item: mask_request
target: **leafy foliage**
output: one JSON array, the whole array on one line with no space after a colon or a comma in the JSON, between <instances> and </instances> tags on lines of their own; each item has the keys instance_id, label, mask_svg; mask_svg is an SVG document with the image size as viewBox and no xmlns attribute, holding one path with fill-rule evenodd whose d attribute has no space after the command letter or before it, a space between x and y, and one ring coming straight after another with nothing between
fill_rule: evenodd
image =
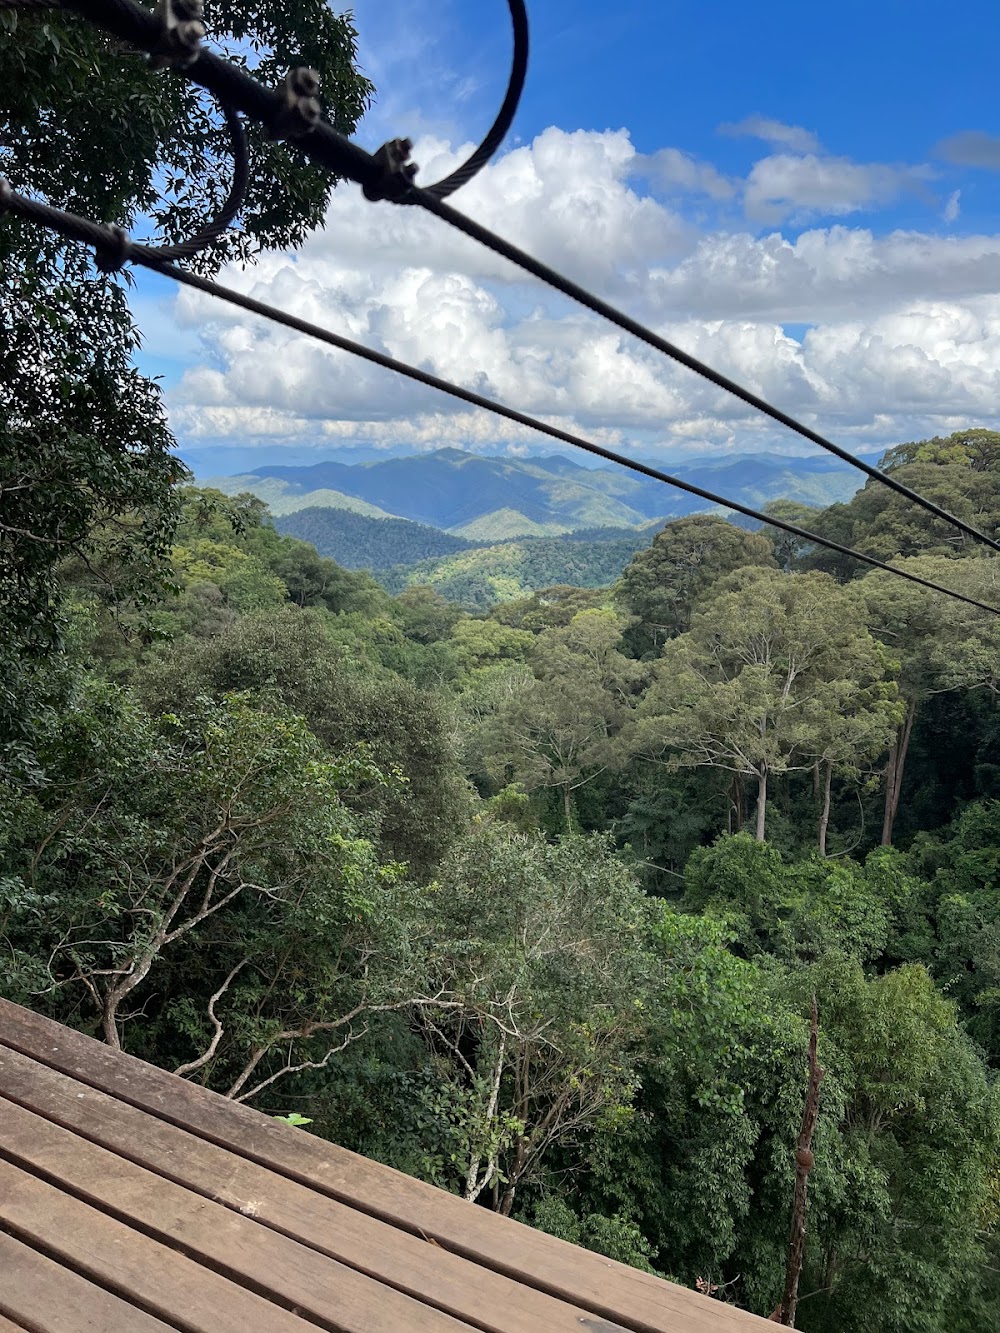
<instances>
[{"instance_id":1,"label":"leafy foliage","mask_svg":"<svg viewBox=\"0 0 1000 1333\"><path fill-rule=\"evenodd\" d=\"M639 622L630 630L629 643L636 655L654 655L666 640L690 629L692 613L715 582L734 571L751 565L772 566L774 549L766 536L745 532L720 518L700 514L668 524L655 538L648 548L639 552L627 567L615 592L620 603Z\"/></svg>"},{"instance_id":2,"label":"leafy foliage","mask_svg":"<svg viewBox=\"0 0 1000 1333\"><path fill-rule=\"evenodd\" d=\"M157 386L136 372L132 359L138 340L121 281L100 275L80 247L65 247L31 224L6 222L0 235L0 280L8 297L0 314L0 642L0 674L9 683L0 696L0 760L29 770L34 762L25 718L37 704L21 664L26 653L49 646L61 628L53 571L71 554L121 601L146 600L160 582L177 515L176 483L185 473L171 449ZM157 76L146 63L76 16L44 8L6 7L0 18L0 170L14 187L99 221L132 227L142 215L152 219L158 238L175 243L217 212L227 184L228 135L216 112L188 80ZM290 6L263 3L250 8L223 3L212 10L213 34L253 54L259 74L272 80L294 60L315 65L324 80L328 111L342 130L351 131L367 105L373 88L353 67L355 29L318 0L298 0ZM229 232L198 260L207 270L261 246L295 245L321 220L332 182L259 126L251 127L252 167L242 229Z\"/></svg>"},{"instance_id":3,"label":"leafy foliage","mask_svg":"<svg viewBox=\"0 0 1000 1333\"><path fill-rule=\"evenodd\" d=\"M343 509L308 507L276 520L278 530L308 542L322 555L331 557L347 568L383 570L396 565L409 565L471 549L474 543L432 527L397 518L372 518Z\"/></svg>"},{"instance_id":4,"label":"leafy foliage","mask_svg":"<svg viewBox=\"0 0 1000 1333\"><path fill-rule=\"evenodd\" d=\"M527 539L472 551L433 535L451 554L377 582L275 528L260 497L184 488L154 388L131 365L135 339L122 288L13 227L0 255L16 294L5 310L0 438L0 991L154 1062L565 1238L767 1315L781 1295L811 1003L817 1001L824 1068L798 1321L814 1333L968 1333L997 1324L1000 1010L998 629L985 615L708 516L684 516L654 536ZM31 14L26 42L0 53L10 171L101 218L147 214L167 237L188 229L217 191L218 128L183 83L159 83L72 21ZM517 491L514 521L546 527L559 500L589 525L656 516L652 490L554 458L509 465L444 450L434 461L441 492L416 493L412 460L390 460L349 483L449 508L449 524L474 523L467 491L503 473ZM988 600L997 598L996 562L869 487L815 518L829 532ZM370 92L352 66L353 28L322 5L304 0L288 9L220 10L213 22L267 71L300 51L323 69L348 129ZM893 450L886 465L983 525L998 521L996 435L973 430ZM204 259L295 240L318 215L328 187L311 172L293 174L294 149L260 140L245 231ZM413 557L413 525L347 515L342 530L383 534L378 552ZM96 59L110 67L108 118L86 121L80 80ZM24 74L44 84L42 129L24 98ZM344 488L343 464L321 464L309 484ZM82 133L86 154L59 176L68 133ZM295 180L279 207L268 192Z\"/></svg>"}]
</instances>

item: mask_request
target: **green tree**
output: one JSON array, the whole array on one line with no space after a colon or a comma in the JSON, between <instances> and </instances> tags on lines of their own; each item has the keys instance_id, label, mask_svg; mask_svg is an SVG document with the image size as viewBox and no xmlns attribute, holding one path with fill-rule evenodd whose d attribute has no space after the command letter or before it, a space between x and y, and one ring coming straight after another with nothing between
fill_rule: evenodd
<instances>
[{"instance_id":1,"label":"green tree","mask_svg":"<svg viewBox=\"0 0 1000 1333\"><path fill-rule=\"evenodd\" d=\"M638 754L675 765L716 767L756 782L756 838L764 840L769 780L790 772L809 768L822 756L831 764L845 754L845 713L851 716L850 738L867 742L873 755L889 741L897 716L888 657L867 631L863 617L850 595L824 575L787 575L775 571L749 569L731 577L694 616L690 632L666 644L652 684L641 703L631 745Z\"/></svg>"},{"instance_id":2,"label":"green tree","mask_svg":"<svg viewBox=\"0 0 1000 1333\"><path fill-rule=\"evenodd\" d=\"M688 630L695 610L715 581L745 566L773 567L773 545L765 534L750 533L714 515L693 515L668 523L647 548L637 553L623 573L614 595L624 610L640 622L628 631L627 639L636 656L655 654L666 640Z\"/></svg>"},{"instance_id":3,"label":"green tree","mask_svg":"<svg viewBox=\"0 0 1000 1333\"><path fill-rule=\"evenodd\" d=\"M17 973L34 978L34 996L62 1018L79 1009L111 1045L147 1052L152 1044L161 1061L186 1050L177 1072L207 1076L229 1095L246 1099L312 1059L317 1043L329 1047L320 1063L357 1036L368 1009L399 1005L401 983L407 1004L423 993L405 964L406 894L398 865L381 865L341 798L349 787L387 781L361 749L332 760L294 714L257 709L244 695L202 702L183 715L149 716L123 691L95 684L86 685L46 738L47 784L31 797L8 787L2 792L10 831L3 849L3 877L9 902L3 933ZM148 1005L145 1023L134 1025L131 1016Z\"/></svg>"},{"instance_id":4,"label":"green tree","mask_svg":"<svg viewBox=\"0 0 1000 1333\"><path fill-rule=\"evenodd\" d=\"M817 1293L801 1306L802 1327L817 1330L857 1329L861 1333L939 1333L992 1326L997 1317L996 1288L990 1274L991 1255L984 1242L992 1225L1000 1144L1000 1104L979 1055L957 1022L955 1005L938 992L925 968L913 963L868 980L857 963L832 956L789 980L801 999L814 988L818 996L823 1045L820 1058L827 1067L827 1128L816 1144L817 1169L803 1291ZM837 1115L835 1137L831 1137L831 1112ZM825 1158L833 1171L819 1170Z\"/></svg>"},{"instance_id":5,"label":"green tree","mask_svg":"<svg viewBox=\"0 0 1000 1333\"><path fill-rule=\"evenodd\" d=\"M605 588L595 590L563 585L536 590L531 596L499 604L491 610L490 617L503 624L537 633L545 629L565 626L582 610L599 609L607 605L609 593Z\"/></svg>"},{"instance_id":6,"label":"green tree","mask_svg":"<svg viewBox=\"0 0 1000 1333\"><path fill-rule=\"evenodd\" d=\"M810 544L797 537L778 528L767 527L764 531L773 543L775 557L780 567L789 572L798 568L802 558L810 549ZM763 506L763 513L785 521L808 530L816 520L818 511L812 506L794 500L780 499L769 502Z\"/></svg>"},{"instance_id":7,"label":"green tree","mask_svg":"<svg viewBox=\"0 0 1000 1333\"><path fill-rule=\"evenodd\" d=\"M459 664L467 674L502 662L520 662L526 660L533 643L532 635L526 631L511 628L488 619L476 619L465 617L455 623L451 632L450 643Z\"/></svg>"},{"instance_id":8,"label":"green tree","mask_svg":"<svg viewBox=\"0 0 1000 1333\"><path fill-rule=\"evenodd\" d=\"M406 636L423 644L431 644L448 638L462 618L461 609L447 601L432 588L423 585L405 589L395 600L400 614Z\"/></svg>"},{"instance_id":9,"label":"green tree","mask_svg":"<svg viewBox=\"0 0 1000 1333\"><path fill-rule=\"evenodd\" d=\"M58 281L48 282L31 262L14 272L3 256L10 241L7 223L0 231L0 270L8 296L0 309L0 667L7 688L0 692L0 759L27 758L34 711L30 701L31 662L55 650L63 630L56 576L58 566L72 556L92 568L99 562L99 582L116 586L119 597L148 600L164 577L176 510L174 484L184 471L173 455L157 386L142 378L130 363L136 340L128 325L124 295L88 273L78 254L68 253Z\"/></svg>"},{"instance_id":10,"label":"green tree","mask_svg":"<svg viewBox=\"0 0 1000 1333\"><path fill-rule=\"evenodd\" d=\"M856 588L872 631L885 643L901 665L899 684L905 707L890 748L886 771L882 842L890 845L900 803L910 742L921 707L931 695L962 689L985 688L997 693L1000 640L1000 618L945 598L893 576L877 571L859 581ZM971 557L958 561L925 556L904 562L905 569L990 604L1000 588L995 560Z\"/></svg>"},{"instance_id":11,"label":"green tree","mask_svg":"<svg viewBox=\"0 0 1000 1333\"><path fill-rule=\"evenodd\" d=\"M364 742L383 771L401 774L403 782L359 788L347 797L372 836L377 837L389 856L407 862L416 877L427 875L463 827L469 814L469 793L456 754L448 711L434 694L416 688L395 674L360 671L345 658L322 612L286 606L277 611L242 615L213 638L167 645L140 670L136 683L153 710L179 709L202 693L218 698L232 692L249 691L261 699L275 701L305 717L313 732L333 755Z\"/></svg>"},{"instance_id":12,"label":"green tree","mask_svg":"<svg viewBox=\"0 0 1000 1333\"><path fill-rule=\"evenodd\" d=\"M185 470L173 454L157 386L139 375L132 361L138 340L121 281L98 273L81 247L66 246L32 224L7 221L0 232L0 275L7 297L0 312L0 631L8 658L51 649L60 629L54 572L69 553L94 566L121 597L146 597L161 578L176 516L175 486ZM14 187L99 221L131 226L150 217L158 239L175 242L216 213L229 177L227 133L218 114L188 80L155 74L148 64L76 16L46 7L18 6L0 10L0 169ZM291 64L309 63L321 71L327 110L341 130L351 131L369 102L372 85L354 69L354 28L319 0L296 0L292 6L223 4L212 11L212 35L253 52L259 75L274 83ZM333 181L289 146L250 126L252 170L241 226L217 242L197 263L205 270L260 248L295 245L321 220ZM19 693L0 722L4 736L22 734L31 702ZM16 664L3 673L13 683L22 673Z\"/></svg>"},{"instance_id":13,"label":"green tree","mask_svg":"<svg viewBox=\"0 0 1000 1333\"><path fill-rule=\"evenodd\" d=\"M949 827L934 835L919 834L906 858L915 873L927 882L925 908L930 938L921 954L945 992L958 1003L971 1036L981 1045L993 1066L1000 1062L1000 840L997 835L1000 824L1000 807L993 800L969 804Z\"/></svg>"},{"instance_id":14,"label":"green tree","mask_svg":"<svg viewBox=\"0 0 1000 1333\"><path fill-rule=\"evenodd\" d=\"M861 864L847 859L830 861L814 855L795 861L786 860L771 844L759 843L743 832L695 850L685 869L684 909L723 923L733 949L752 959L776 958L785 963L812 962L834 953L855 958L868 966L884 958L892 940L898 943L924 905L925 885L910 873L902 857L891 849L877 849ZM929 951L930 936L923 936L919 945Z\"/></svg>"},{"instance_id":15,"label":"green tree","mask_svg":"<svg viewBox=\"0 0 1000 1333\"><path fill-rule=\"evenodd\" d=\"M945 520L940 519L878 482L871 480L849 503L831 506L817 515L812 529L822 535L886 561L923 554L953 558L977 553L981 544ZM892 469L898 480L964 521L994 537L1000 525L1000 470L975 470L967 464L923 458ZM809 567L825 569L846 581L863 572L855 560L824 550L817 550L803 562Z\"/></svg>"},{"instance_id":16,"label":"green tree","mask_svg":"<svg viewBox=\"0 0 1000 1333\"><path fill-rule=\"evenodd\" d=\"M806 1023L762 963L739 959L727 946L727 934L719 922L664 909L654 932L658 969L649 1012L649 1032L638 1058L639 1089L633 1116L609 1133L598 1133L593 1140L588 1174L574 1176L569 1199L578 1213L622 1214L634 1223L651 1250L651 1262L660 1271L693 1288L697 1281L726 1288L726 1296L765 1314L774 1308L781 1289L791 1190L794 1137L801 1112Z\"/></svg>"},{"instance_id":17,"label":"green tree","mask_svg":"<svg viewBox=\"0 0 1000 1333\"><path fill-rule=\"evenodd\" d=\"M545 630L532 641L524 632L492 627L496 633L528 637L534 676L509 694L503 705L489 717L487 734L481 741L487 767L502 782L514 777L530 791L546 787L560 793L564 828L571 830L573 794L623 757L617 739L630 712L633 691L638 690L643 668L620 652L622 621L614 613L600 609L579 612L565 627Z\"/></svg>"},{"instance_id":18,"label":"green tree","mask_svg":"<svg viewBox=\"0 0 1000 1333\"><path fill-rule=\"evenodd\" d=\"M28 7L4 10L0 24L18 37L0 48L0 121L4 126L3 169L15 188L38 192L61 207L130 228L143 216L151 218L159 236L170 244L190 235L217 212L227 190L230 171L227 130L215 111L190 81L154 73L147 62L75 15ZM319 0L297 0L282 6L263 0L249 6L222 0L208 16L212 40L253 52L254 71L263 82L275 85L291 67L305 64L319 71L324 113L340 131L350 134L368 106L374 88L354 66L356 34L350 18L339 16ZM260 247L285 248L300 244L308 230L320 224L333 183L327 173L305 161L290 145L269 137L265 126L249 123L252 168L241 228L217 240L209 255L213 267L226 258L245 258ZM37 250L37 238L19 238L22 258Z\"/></svg>"},{"instance_id":19,"label":"green tree","mask_svg":"<svg viewBox=\"0 0 1000 1333\"><path fill-rule=\"evenodd\" d=\"M938 464L955 464L968 467L974 471L985 471L1000 468L1000 433L982 428L970 428L945 437L934 437L930 439L898 445L886 452L880 460L879 466L882 471L892 471L915 462L928 462Z\"/></svg>"},{"instance_id":20,"label":"green tree","mask_svg":"<svg viewBox=\"0 0 1000 1333\"><path fill-rule=\"evenodd\" d=\"M467 1199L489 1196L499 1212L510 1213L517 1193L555 1150L570 1151L598 1124L615 1124L627 1115L634 1084L633 1055L645 1023L643 998L653 969L648 939L653 907L600 839L566 838L554 845L503 824L484 823L450 853L430 894L434 993L449 1004L421 1009L419 1016L442 1078L452 1090L450 1115L457 1126L456 1181Z\"/></svg>"}]
</instances>

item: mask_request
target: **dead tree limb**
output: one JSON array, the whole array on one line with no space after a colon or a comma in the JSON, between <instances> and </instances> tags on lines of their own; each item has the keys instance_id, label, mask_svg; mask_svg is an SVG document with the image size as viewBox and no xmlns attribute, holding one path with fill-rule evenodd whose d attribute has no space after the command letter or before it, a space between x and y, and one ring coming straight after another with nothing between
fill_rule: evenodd
<instances>
[{"instance_id":1,"label":"dead tree limb","mask_svg":"<svg viewBox=\"0 0 1000 1333\"><path fill-rule=\"evenodd\" d=\"M809 1077L807 1095L796 1150L796 1170L789 1247L784 1291L776 1322L788 1327L794 1327L800 1277L804 1260L807 1213L807 1195L808 1177L814 1163L812 1140L819 1109L820 1086L826 1071L819 1065L817 1057L818 1033L818 1018L816 996L812 996L809 1049Z\"/></svg>"}]
</instances>

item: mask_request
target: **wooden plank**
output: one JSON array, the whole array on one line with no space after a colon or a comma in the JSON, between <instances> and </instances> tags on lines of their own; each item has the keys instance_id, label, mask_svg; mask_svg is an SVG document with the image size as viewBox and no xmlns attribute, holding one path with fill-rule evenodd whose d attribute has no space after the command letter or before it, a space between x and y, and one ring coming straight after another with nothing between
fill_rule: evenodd
<instances>
[{"instance_id":1,"label":"wooden plank","mask_svg":"<svg viewBox=\"0 0 1000 1333\"><path fill-rule=\"evenodd\" d=\"M496 1215L326 1141L279 1124L269 1118L104 1045L9 1002L0 999L0 1042L64 1073L258 1163L466 1257L640 1333L744 1333L768 1327L767 1321Z\"/></svg>"},{"instance_id":2,"label":"wooden plank","mask_svg":"<svg viewBox=\"0 0 1000 1333\"><path fill-rule=\"evenodd\" d=\"M0 1227L44 1254L185 1333L315 1333L315 1326L102 1213L6 1161L0 1159Z\"/></svg>"},{"instance_id":3,"label":"wooden plank","mask_svg":"<svg viewBox=\"0 0 1000 1333\"><path fill-rule=\"evenodd\" d=\"M8 1048L0 1048L0 1095L165 1178L238 1211L254 1202L256 1222L292 1237L384 1283L446 1311L489 1333L579 1333L582 1310L500 1275L329 1198L94 1089L87 1087Z\"/></svg>"},{"instance_id":4,"label":"wooden plank","mask_svg":"<svg viewBox=\"0 0 1000 1333\"><path fill-rule=\"evenodd\" d=\"M9 1235L0 1231L0 1333L112 1333L169 1333L169 1326L83 1278Z\"/></svg>"},{"instance_id":5,"label":"wooden plank","mask_svg":"<svg viewBox=\"0 0 1000 1333\"><path fill-rule=\"evenodd\" d=\"M288 1237L258 1224L252 1214L267 1200L249 1200L246 1215L168 1181L11 1102L4 1102L0 1125L0 1154L124 1223L141 1231L236 1284L299 1314L333 1333L369 1333L374 1328L411 1330L415 1333L468 1333L469 1325L385 1286Z\"/></svg>"}]
</instances>

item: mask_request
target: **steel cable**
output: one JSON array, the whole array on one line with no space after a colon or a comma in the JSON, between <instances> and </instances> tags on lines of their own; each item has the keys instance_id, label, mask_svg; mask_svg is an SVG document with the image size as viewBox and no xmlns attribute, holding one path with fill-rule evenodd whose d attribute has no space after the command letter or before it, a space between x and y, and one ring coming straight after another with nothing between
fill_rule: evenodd
<instances>
[{"instance_id":1,"label":"steel cable","mask_svg":"<svg viewBox=\"0 0 1000 1333\"><path fill-rule=\"evenodd\" d=\"M228 230L244 202L249 182L249 150L247 138L241 119L235 109L224 103L221 108L229 132L233 163L233 177L227 198L216 216L193 236L181 242L171 245L151 247L164 261L175 261L190 258L206 248Z\"/></svg>"},{"instance_id":2,"label":"steel cable","mask_svg":"<svg viewBox=\"0 0 1000 1333\"><path fill-rule=\"evenodd\" d=\"M97 253L100 266L109 270L133 261L185 285L441 392L625 468L799 538L812 545L818 545L994 615L1000 615L1000 609L774 516L720 495L568 431L379 352L315 324L163 260L154 249L131 241L120 228L109 228L21 195L0 177L0 209L53 230L64 238L91 246Z\"/></svg>"},{"instance_id":3,"label":"steel cable","mask_svg":"<svg viewBox=\"0 0 1000 1333\"><path fill-rule=\"evenodd\" d=\"M361 185L368 197L418 205L574 301L709 381L720 389L885 486L937 518L1000 553L1000 542L893 477L864 462L811 428L686 352L564 275L453 208L443 198L412 184L412 168L394 154L372 155L322 121L295 139L297 145L310 159ZM281 93L266 87L232 63L202 48L196 59L181 70L186 77L215 93L223 104L231 104L269 127L279 122L284 110ZM155 51L162 36L155 16L133 0L64 0L64 6L143 50Z\"/></svg>"},{"instance_id":4,"label":"steel cable","mask_svg":"<svg viewBox=\"0 0 1000 1333\"><path fill-rule=\"evenodd\" d=\"M492 157L510 129L522 94L526 77L529 49L528 19L524 0L508 0L513 29L514 45L511 69L506 93L498 115L484 139L466 162L447 177L433 185L420 187L424 192L440 201L469 182Z\"/></svg>"}]
</instances>

